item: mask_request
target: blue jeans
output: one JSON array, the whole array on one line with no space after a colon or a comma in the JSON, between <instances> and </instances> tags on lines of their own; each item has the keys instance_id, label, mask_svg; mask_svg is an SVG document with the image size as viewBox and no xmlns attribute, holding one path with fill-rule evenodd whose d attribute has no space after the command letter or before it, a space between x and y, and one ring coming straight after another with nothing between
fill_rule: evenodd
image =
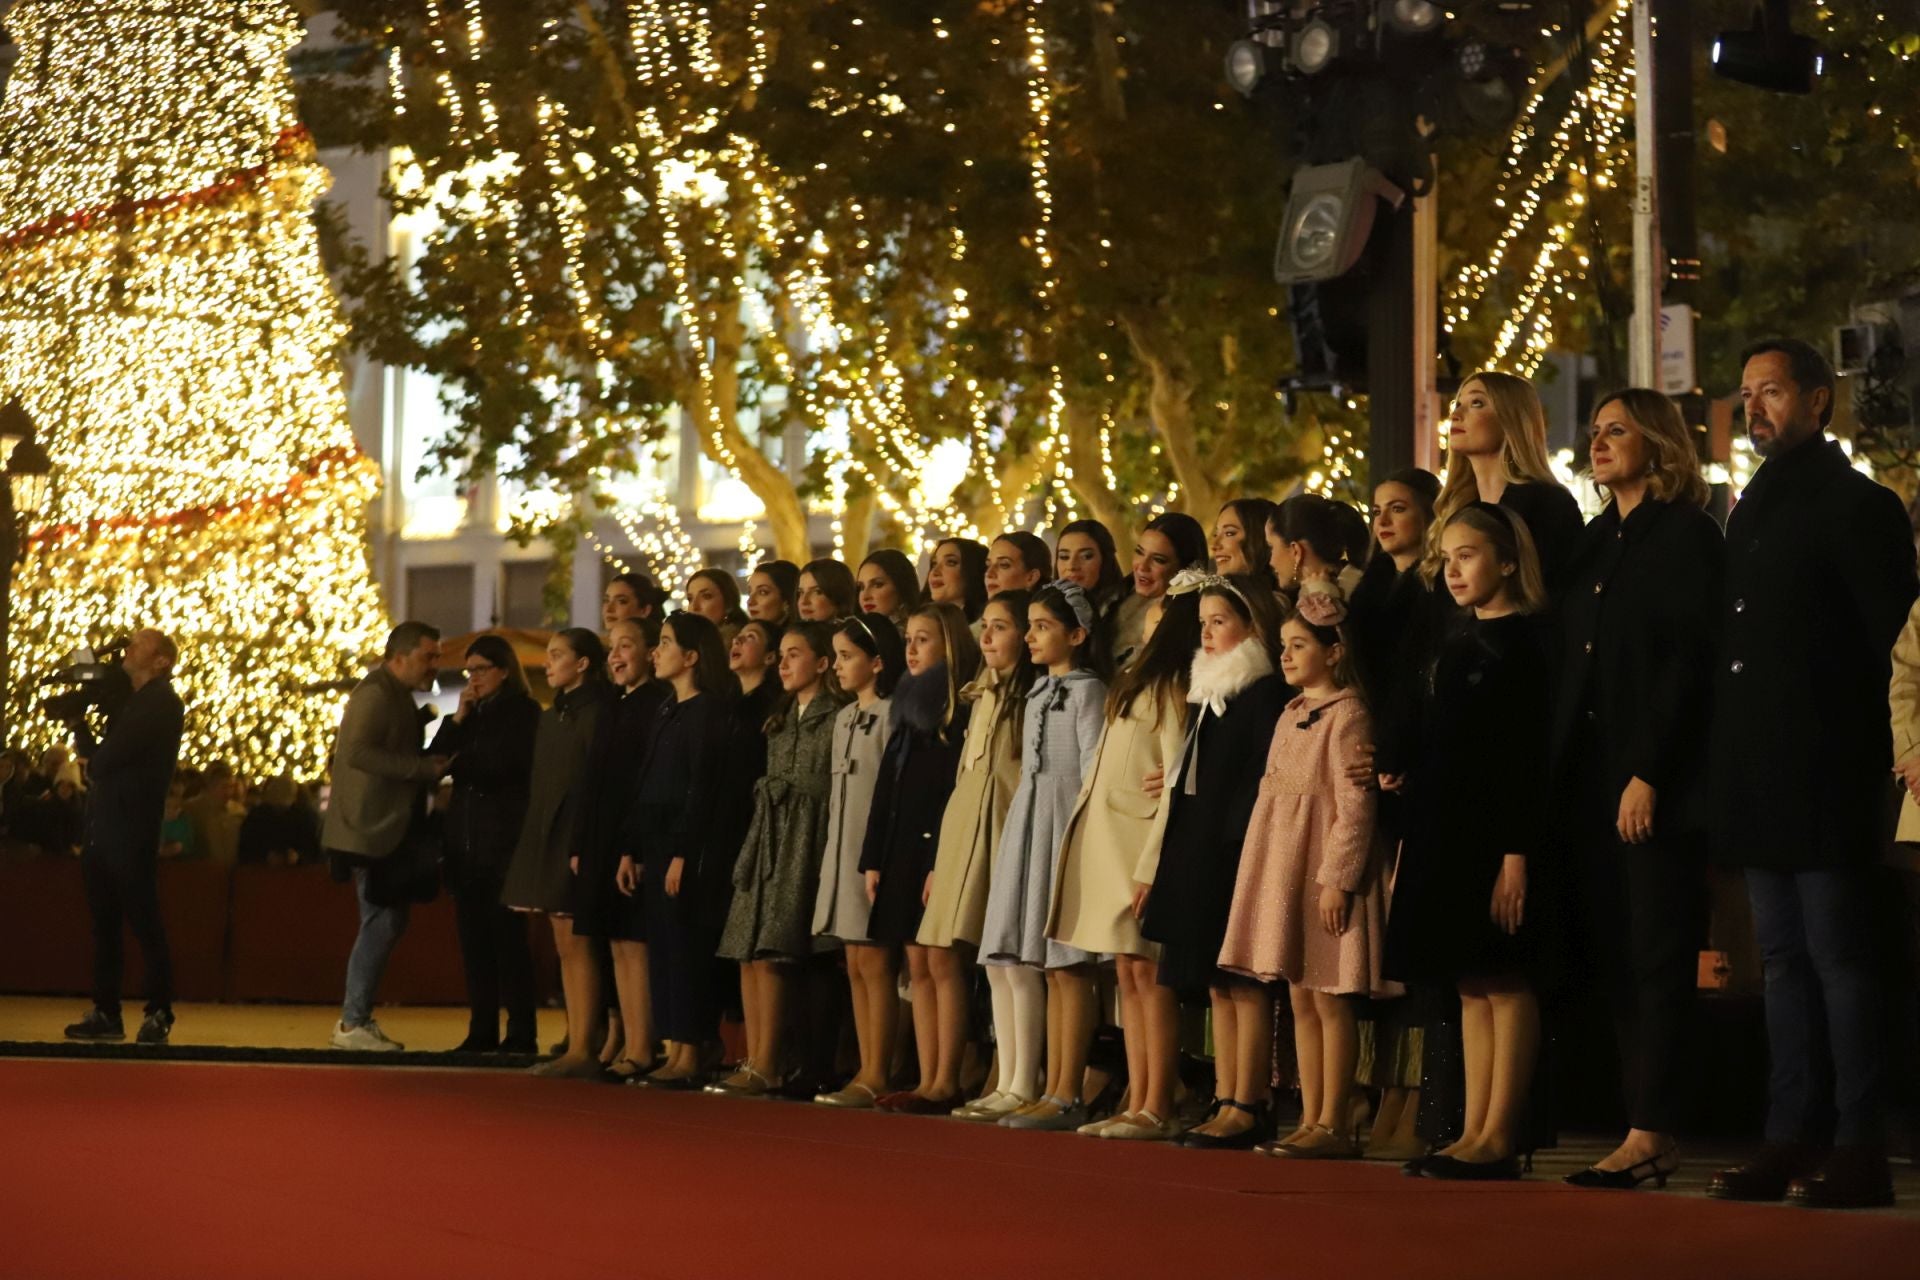
<instances>
[{"instance_id":1,"label":"blue jeans","mask_svg":"<svg viewBox=\"0 0 1920 1280\"><path fill-rule=\"evenodd\" d=\"M360 914L360 929L348 961L345 997L342 1008L341 1022L348 1030L363 1025L371 1019L375 995L390 955L408 924L410 909L406 904L384 907L369 902L366 891L368 870L360 866L353 873Z\"/></svg>"},{"instance_id":2,"label":"blue jeans","mask_svg":"<svg viewBox=\"0 0 1920 1280\"><path fill-rule=\"evenodd\" d=\"M1767 1142L1877 1146L1883 1142L1882 995L1877 971L1871 869L1783 872L1749 869L1746 876L1765 981L1765 1009L1770 1061L1769 1106L1765 1135Z\"/></svg>"}]
</instances>

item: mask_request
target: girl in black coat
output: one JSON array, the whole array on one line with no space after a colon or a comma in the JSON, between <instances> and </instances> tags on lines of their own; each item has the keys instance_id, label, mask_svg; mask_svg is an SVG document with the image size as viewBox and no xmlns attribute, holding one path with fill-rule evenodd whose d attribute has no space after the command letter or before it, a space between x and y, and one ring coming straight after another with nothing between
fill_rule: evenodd
<instances>
[{"instance_id":1,"label":"girl in black coat","mask_svg":"<svg viewBox=\"0 0 1920 1280\"><path fill-rule=\"evenodd\" d=\"M1392 475L1375 489L1371 519L1375 548L1351 597L1346 633L1374 726L1375 754L1362 784L1372 786L1375 773L1404 773L1410 725L1415 723L1419 692L1437 654L1441 638L1459 611L1443 582L1429 579L1420 569L1441 484L1432 473L1413 467ZM1416 1131L1422 1105L1426 1053L1438 1034L1457 1058L1456 998L1450 987L1367 1001L1361 1029L1363 1051L1357 1082L1380 1092L1366 1149L1368 1159L1407 1160L1426 1149ZM1406 819L1401 796L1381 794L1375 831L1386 866L1394 863ZM1449 1053L1435 1054L1436 1069L1448 1063ZM1448 1072L1436 1070L1437 1077L1451 1081Z\"/></svg>"},{"instance_id":2,"label":"girl in black coat","mask_svg":"<svg viewBox=\"0 0 1920 1280\"><path fill-rule=\"evenodd\" d=\"M467 682L454 715L443 719L428 754L449 756L453 790L443 827L446 879L453 902L470 1007L469 1033L455 1052L499 1051L530 1054L537 1051L533 970L526 918L500 902L502 884L525 814L540 707L530 695L516 655L505 638L487 633L475 639L464 654ZM505 1041L501 1039L500 1017L503 1004L507 1017Z\"/></svg>"},{"instance_id":3,"label":"girl in black coat","mask_svg":"<svg viewBox=\"0 0 1920 1280\"><path fill-rule=\"evenodd\" d=\"M730 884L733 853L718 844L729 751L734 747L733 713L737 683L728 671L718 628L708 618L677 612L667 619L651 657L655 681L669 695L652 717L627 816L620 832L616 884L620 894L642 909L652 1016L666 1045L666 1059L644 1082L664 1088L689 1089L701 1084L701 1050L718 1036L713 980L718 927L712 902L718 887Z\"/></svg>"},{"instance_id":4,"label":"girl in black coat","mask_svg":"<svg viewBox=\"0 0 1920 1280\"><path fill-rule=\"evenodd\" d=\"M589 1052L603 1011L601 971L591 940L573 930L573 885L585 846L592 804L587 761L601 721L615 697L605 677L605 650L597 634L582 628L568 628L552 635L546 649L546 676L555 695L553 704L542 713L534 742L534 763L526 818L502 890L502 901L513 908L547 914L553 930L568 1015L567 1051L535 1069L541 1074L569 1077L597 1077L601 1065Z\"/></svg>"},{"instance_id":5,"label":"girl in black coat","mask_svg":"<svg viewBox=\"0 0 1920 1280\"><path fill-rule=\"evenodd\" d=\"M941 821L954 786L971 707L959 694L978 672L982 658L965 613L957 603L921 604L908 618L905 639L906 674L891 698L891 733L881 763L860 864L872 903L867 934L878 945L906 947L920 1076L915 1090L882 1096L881 1109L921 1114L945 1114L959 1102L959 1074L967 1032L967 971L951 948L924 947L915 943L929 890Z\"/></svg>"},{"instance_id":6,"label":"girl in black coat","mask_svg":"<svg viewBox=\"0 0 1920 1280\"><path fill-rule=\"evenodd\" d=\"M1202 650L1194 656L1187 697L1191 705L1185 751L1163 780L1172 797L1153 883L1138 906L1143 936L1162 945L1158 983L1188 997L1206 991L1213 1009L1217 1111L1203 1124L1181 1138L1182 1145L1246 1149L1271 1136L1270 1087L1272 996L1264 986L1218 969L1245 834L1255 803L1276 723L1291 694L1274 667L1281 613L1278 599L1263 577L1181 574L1172 590L1202 590ZM1164 1062L1170 1050L1171 1028L1165 1028L1146 1055Z\"/></svg>"},{"instance_id":7,"label":"girl in black coat","mask_svg":"<svg viewBox=\"0 0 1920 1280\"><path fill-rule=\"evenodd\" d=\"M1726 556L1720 530L1702 508L1708 495L1685 424L1672 402L1653 390L1631 389L1604 398L1595 409L1590 449L1593 478L1612 498L1575 549L1561 611L1563 677L1553 726L1556 807L1578 894L1587 972L1596 974L1614 1016L1630 1132L1615 1152L1566 1180L1580 1186L1629 1188L1652 1177L1663 1182L1678 1165L1674 1136L1688 1077L1684 1057L1705 920L1703 772L1713 660L1713 621Z\"/></svg>"},{"instance_id":8,"label":"girl in black coat","mask_svg":"<svg viewBox=\"0 0 1920 1280\"><path fill-rule=\"evenodd\" d=\"M1525 524L1501 507L1478 502L1458 510L1441 531L1447 586L1458 604L1473 609L1474 621L1443 642L1420 718L1418 751L1408 775L1381 779L1383 790L1406 789L1411 812L1390 908L1384 970L1393 981L1454 983L1460 995L1466 1090L1465 1127L1458 1141L1409 1167L1434 1178L1518 1178L1517 1137L1540 1035L1535 985L1552 922L1542 919L1548 746L1552 680L1545 633L1534 616L1544 605L1545 588Z\"/></svg>"},{"instance_id":9,"label":"girl in black coat","mask_svg":"<svg viewBox=\"0 0 1920 1280\"><path fill-rule=\"evenodd\" d=\"M635 793L646 748L659 709L670 697L668 686L652 678L651 654L662 627L657 617L650 617L614 621L608 628L608 670L617 697L603 716L588 758L590 804L580 870L573 883L573 925L577 935L605 940L610 946L622 1044L603 1053L609 1074L624 1082L642 1073L653 1060L654 1033L642 902L619 891L617 872L622 851L624 821Z\"/></svg>"}]
</instances>

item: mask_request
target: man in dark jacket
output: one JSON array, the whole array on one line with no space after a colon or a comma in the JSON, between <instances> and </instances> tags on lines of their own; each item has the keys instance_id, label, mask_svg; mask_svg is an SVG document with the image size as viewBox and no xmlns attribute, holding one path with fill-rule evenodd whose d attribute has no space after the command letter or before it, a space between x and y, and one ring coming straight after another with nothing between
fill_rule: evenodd
<instances>
[{"instance_id":1,"label":"man in dark jacket","mask_svg":"<svg viewBox=\"0 0 1920 1280\"><path fill-rule=\"evenodd\" d=\"M390 633L382 662L350 694L336 738L330 771L331 791L322 832L323 849L352 866L361 926L348 962L342 1017L330 1036L333 1047L367 1051L396 1051L404 1047L386 1036L371 1015L374 997L391 952L406 928L410 913L406 903L376 902L369 897L370 866L396 853L419 817L426 791L446 770L447 758L426 755L414 692L431 687L440 666L440 632L423 622L403 622Z\"/></svg>"},{"instance_id":2,"label":"man in dark jacket","mask_svg":"<svg viewBox=\"0 0 1920 1280\"><path fill-rule=\"evenodd\" d=\"M76 747L86 760L91 785L86 806L82 870L95 937L94 1008L83 1020L66 1028L69 1039L118 1040L125 1038L120 1008L124 924L131 929L142 952L148 999L137 1039L142 1044L164 1044L174 1023L170 961L157 894L157 863L161 822L183 732L183 706L169 679L178 655L174 641L151 628L135 634L120 662L133 693L111 715L104 738L96 742L83 721L76 725Z\"/></svg>"},{"instance_id":3,"label":"man in dark jacket","mask_svg":"<svg viewBox=\"0 0 1920 1280\"><path fill-rule=\"evenodd\" d=\"M1873 869L1886 841L1892 744L1887 707L1890 653L1918 589L1912 530L1899 497L1853 469L1841 447L1823 433L1834 411L1835 379L1828 361L1807 343L1782 338L1758 343L1745 352L1741 392L1750 440L1764 461L1727 522L1727 556L1712 732L1710 792L1716 849L1721 861L1744 867L1764 973L1770 1074L1765 1146L1751 1162L1715 1175L1709 1193L1724 1198L1852 1207L1893 1202L1882 1133L1882 997L1874 932Z\"/></svg>"}]
</instances>

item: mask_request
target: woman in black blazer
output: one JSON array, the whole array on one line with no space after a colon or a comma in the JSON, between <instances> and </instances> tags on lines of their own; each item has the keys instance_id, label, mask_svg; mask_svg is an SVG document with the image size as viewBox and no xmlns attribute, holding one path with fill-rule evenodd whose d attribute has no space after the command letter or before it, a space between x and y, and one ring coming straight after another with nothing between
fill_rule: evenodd
<instances>
[{"instance_id":1,"label":"woman in black blazer","mask_svg":"<svg viewBox=\"0 0 1920 1280\"><path fill-rule=\"evenodd\" d=\"M1721 531L1703 509L1708 493L1685 425L1672 401L1652 390L1628 389L1604 398L1595 409L1590 448L1593 479L1612 499L1573 549L1561 604L1562 674L1553 732L1555 793L1590 973L1600 982L1615 1022L1630 1132L1614 1153L1566 1180L1578 1186L1630 1188L1652 1178L1662 1183L1678 1164L1674 1137L1687 1086L1686 1040L1705 919L1704 844L1701 790L1713 662L1713 622L1725 557Z\"/></svg>"}]
</instances>

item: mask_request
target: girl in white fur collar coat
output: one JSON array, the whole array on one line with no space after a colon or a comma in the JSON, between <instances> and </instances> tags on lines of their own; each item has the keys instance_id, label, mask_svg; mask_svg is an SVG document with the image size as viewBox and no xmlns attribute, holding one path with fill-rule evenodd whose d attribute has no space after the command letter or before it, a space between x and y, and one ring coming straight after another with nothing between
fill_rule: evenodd
<instances>
[{"instance_id":1,"label":"girl in white fur collar coat","mask_svg":"<svg viewBox=\"0 0 1920 1280\"><path fill-rule=\"evenodd\" d=\"M1165 784L1171 801L1159 861L1142 906L1142 934L1163 945L1157 979L1185 999L1211 1001L1214 1026L1217 1109L1207 1122L1180 1138L1182 1145L1245 1149L1271 1136L1270 1086L1271 994L1268 987L1218 969L1217 960L1226 929L1244 833L1253 808L1274 726L1291 693L1273 667L1281 609L1273 593L1251 577L1200 578L1201 651L1195 655L1188 690L1188 733L1178 767L1168 769ZM1147 1054L1156 1059L1171 1051L1169 1045L1154 1045Z\"/></svg>"}]
</instances>

